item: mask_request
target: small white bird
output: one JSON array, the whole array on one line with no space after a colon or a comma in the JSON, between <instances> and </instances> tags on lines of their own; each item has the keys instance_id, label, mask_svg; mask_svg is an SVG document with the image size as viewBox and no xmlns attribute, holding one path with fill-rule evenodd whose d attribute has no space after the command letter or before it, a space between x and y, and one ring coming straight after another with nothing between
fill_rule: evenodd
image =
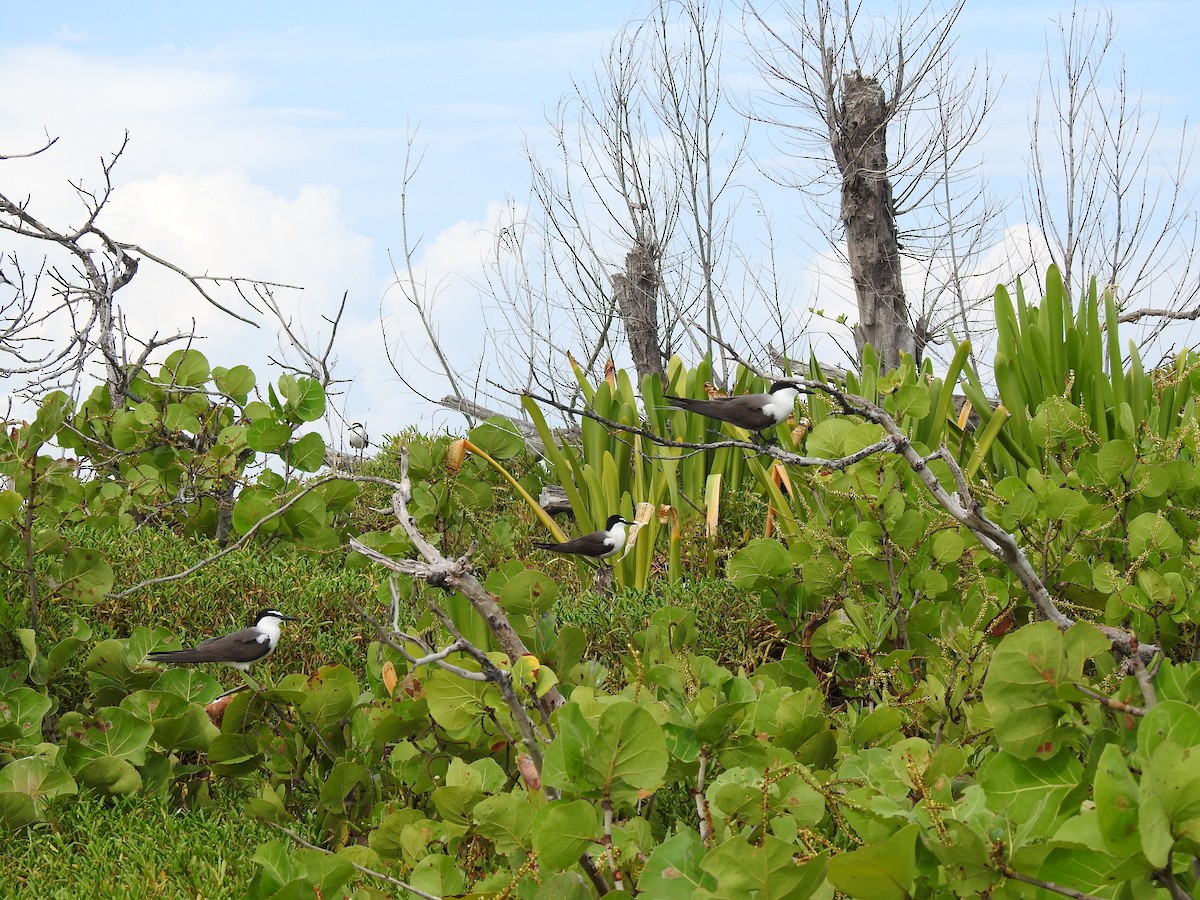
<instances>
[{"instance_id":1,"label":"small white bird","mask_svg":"<svg viewBox=\"0 0 1200 900\"><path fill-rule=\"evenodd\" d=\"M354 449L358 451L358 455L361 457L365 449L370 443L368 433L364 425L358 421L350 424L350 433L348 439L349 445Z\"/></svg>"}]
</instances>

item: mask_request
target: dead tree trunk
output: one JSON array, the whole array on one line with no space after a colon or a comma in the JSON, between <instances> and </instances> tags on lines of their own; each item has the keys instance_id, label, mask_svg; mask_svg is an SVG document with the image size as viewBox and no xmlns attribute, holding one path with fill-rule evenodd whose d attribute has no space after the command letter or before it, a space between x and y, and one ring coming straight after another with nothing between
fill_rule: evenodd
<instances>
[{"instance_id":1,"label":"dead tree trunk","mask_svg":"<svg viewBox=\"0 0 1200 900\"><path fill-rule=\"evenodd\" d=\"M854 331L860 358L865 344L873 345L886 368L896 367L902 351L915 355L914 336L908 320L908 310L901 278L898 236L886 148L886 125L891 113L879 81L856 72L842 76L842 96L832 147L842 178L840 215L845 228L850 267L857 297L859 324Z\"/></svg>"},{"instance_id":2,"label":"dead tree trunk","mask_svg":"<svg viewBox=\"0 0 1200 900\"><path fill-rule=\"evenodd\" d=\"M658 294L662 283L658 263L658 246L652 241L640 240L626 256L626 271L612 276L613 287L618 309L624 324L634 364L640 380L652 372L665 380L658 324Z\"/></svg>"}]
</instances>

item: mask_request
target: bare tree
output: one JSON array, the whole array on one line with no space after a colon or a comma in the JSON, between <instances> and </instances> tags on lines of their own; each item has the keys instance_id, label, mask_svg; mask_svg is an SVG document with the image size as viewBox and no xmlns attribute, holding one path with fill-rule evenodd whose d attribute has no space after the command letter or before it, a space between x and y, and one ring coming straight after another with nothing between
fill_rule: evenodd
<instances>
[{"instance_id":1,"label":"bare tree","mask_svg":"<svg viewBox=\"0 0 1200 900\"><path fill-rule=\"evenodd\" d=\"M655 140L660 133L644 94L648 78L646 22L631 26L612 41L603 68L593 73L591 81L575 81L572 92L561 100L553 127L557 147L554 165L547 164L530 148L533 199L540 217L534 221L545 226L555 286L562 291L573 315L583 319L582 336L588 340L582 365L591 372L607 358L619 356L614 341L622 325L639 374L662 372L662 356L674 334L678 316L661 315L658 302L663 283L663 253L673 240L681 206L675 175L678 170L674 146ZM620 272L613 273L615 260L624 259Z\"/></svg>"},{"instance_id":2,"label":"bare tree","mask_svg":"<svg viewBox=\"0 0 1200 900\"><path fill-rule=\"evenodd\" d=\"M660 0L647 17L630 23L612 42L603 66L564 97L553 120L554 152L528 148L533 183L528 204L512 204L513 215L499 230L496 259L485 287L506 327L492 330L510 345L508 383L572 389L563 349L572 348L577 364L598 378L607 359L631 360L640 374L662 374L663 362L676 352L713 355L717 379L724 380L732 369L720 344L730 328L751 355L769 359L768 336L783 345L795 340L798 329L790 310L776 306L784 295L765 263L732 243L733 222L748 191L739 181L746 151L747 125L728 101L721 79L723 28L717 5L703 0ZM766 220L750 208L750 221L759 232Z\"/></svg>"},{"instance_id":3,"label":"bare tree","mask_svg":"<svg viewBox=\"0 0 1200 900\"><path fill-rule=\"evenodd\" d=\"M960 217L954 210L982 202L982 187L963 191L960 186L971 169L967 151L976 143L993 100L987 65L965 73L954 68L954 28L966 0L957 0L945 9L929 1L913 14L900 7L892 20L869 16L862 1L802 0L762 7L747 1L744 23L757 65L770 90L753 101L750 116L778 131L794 166L770 173L779 182L805 191L828 216L820 226L843 255L856 291L859 319L854 336L859 349L870 343L887 365L896 365L902 352L919 356L932 332L929 313L913 318L902 281L901 256L929 260L949 252L952 272L962 272L965 252L980 245L970 240L946 247L944 230L934 226L928 210L949 202L940 217L954 229ZM831 193L838 197L834 209L825 201Z\"/></svg>"},{"instance_id":4,"label":"bare tree","mask_svg":"<svg viewBox=\"0 0 1200 900\"><path fill-rule=\"evenodd\" d=\"M947 333L971 343L971 364L978 366L979 337L992 329L991 301L997 281L1002 277L999 261L991 269L981 269L979 262L1001 233L1003 207L990 197L985 179L976 167L960 165L962 155L973 143L962 139L966 131L978 132L992 99L988 72L975 67L967 77L985 85L977 96L938 97L931 152L940 171L929 170L932 189L912 213L922 224L909 225L905 232L920 239L913 242L914 247L924 247L922 288L913 325L918 359L925 355L929 345L939 343Z\"/></svg>"},{"instance_id":5,"label":"bare tree","mask_svg":"<svg viewBox=\"0 0 1200 900\"><path fill-rule=\"evenodd\" d=\"M83 206L82 221L66 228L45 223L34 211L31 196L18 200L0 191L0 231L13 236L19 246L0 254L0 358L0 376L23 381L15 389L32 397L59 386L78 397L90 362L98 358L114 408L127 402L132 379L158 349L176 343L194 341L197 336L192 330L170 335L140 335L131 329L117 302L117 293L131 282L145 259L182 277L209 305L252 327L261 327L254 319L220 302L212 289L216 286L232 287L254 315L262 312L251 295L268 298L272 289L292 287L255 279L192 274L142 246L116 239L99 222L115 191L113 172L128 145L128 134L118 149L100 162L100 186L88 187L82 180L69 183ZM43 146L30 153L0 156L0 162L49 152L57 140L49 138ZM29 245L46 248L46 252L34 266L25 262ZM269 302L268 309L278 315L278 308Z\"/></svg>"},{"instance_id":6,"label":"bare tree","mask_svg":"<svg viewBox=\"0 0 1200 900\"><path fill-rule=\"evenodd\" d=\"M1046 58L1030 128L1030 176L1024 197L1026 218L1036 227L1030 234L1029 258L1040 259L1046 251L1058 266L1070 295L1086 290L1092 277L1120 290L1125 322L1154 317L1154 333L1172 318L1196 318L1200 284L1195 266L1198 233L1196 213L1184 186L1193 145L1185 127L1176 143L1160 139L1158 117L1131 87L1111 12L1092 12L1073 6L1068 16L1059 18L1047 41ZM1135 310L1133 304L1154 287L1155 308Z\"/></svg>"},{"instance_id":7,"label":"bare tree","mask_svg":"<svg viewBox=\"0 0 1200 900\"><path fill-rule=\"evenodd\" d=\"M416 153L416 132L409 130L402 173L402 185L400 206L401 252L399 263L392 261L393 279L392 284L419 319L429 346L435 355L439 372L445 376L455 399L461 402L467 399L460 384L464 376L446 355L438 331L435 311L440 285L428 285L416 263L416 256L422 238L410 234L407 201L408 193L420 167L424 152ZM405 373L404 359L414 355L401 329L396 328L395 337L389 337L389 321L381 309L381 324L385 349L392 370L406 387L424 399L435 402L418 390L410 375Z\"/></svg>"}]
</instances>

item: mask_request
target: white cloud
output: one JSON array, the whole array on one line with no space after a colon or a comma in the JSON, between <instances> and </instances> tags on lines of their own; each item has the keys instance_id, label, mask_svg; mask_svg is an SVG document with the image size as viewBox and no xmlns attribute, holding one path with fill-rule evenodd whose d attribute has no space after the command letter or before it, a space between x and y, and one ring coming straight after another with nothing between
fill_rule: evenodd
<instances>
[{"instance_id":1,"label":"white cloud","mask_svg":"<svg viewBox=\"0 0 1200 900\"><path fill-rule=\"evenodd\" d=\"M415 255L412 275L419 300L425 307L436 338L453 367L468 376L461 389L472 392L489 324L485 319L480 288L487 260L492 253L500 226L512 216L512 205L495 202L488 204L479 220L460 220L436 235ZM423 394L437 399L451 391L419 312L406 296L414 295L408 284L401 254L394 257L401 283L391 279L384 287L381 306L390 346L402 376Z\"/></svg>"},{"instance_id":2,"label":"white cloud","mask_svg":"<svg viewBox=\"0 0 1200 900\"><path fill-rule=\"evenodd\" d=\"M298 324L315 332L321 323L318 312L331 310L346 289L359 296L369 291L368 275L373 248L371 240L354 232L340 212L338 192L328 185L306 185L292 198L278 196L240 173L165 174L131 183L117 191L104 220L111 234L138 244L194 274L224 277L238 276L294 285L304 291L276 290L275 295L284 310L297 317ZM245 339L246 328L208 305L183 279L145 261L137 279L121 297L126 307L153 329L177 329L196 316L202 332L217 344ZM212 290L225 304L244 314L250 312L231 287L223 286Z\"/></svg>"},{"instance_id":3,"label":"white cloud","mask_svg":"<svg viewBox=\"0 0 1200 900\"><path fill-rule=\"evenodd\" d=\"M249 107L251 89L232 74L189 67L117 61L51 47L7 51L0 59L0 77L8 83L36 83L36 89L0 93L0 153L27 153L50 136L62 136L54 147L37 157L0 162L0 189L13 199L30 199L30 211L52 228L67 232L84 218L84 207L68 181L75 180L93 192L104 188L100 160L120 147L126 127L132 134L129 149L113 171L114 193L98 224L116 240L138 245L194 274L264 279L300 286L304 291L277 290L274 294L296 329L315 345L323 343L343 292L352 296L342 330L374 331L378 276L375 246L349 221L336 187L306 181L287 191L265 185L253 172L276 154L283 159L309 153L318 139L291 141L283 124L296 112L264 113ZM171 334L195 327L206 338L199 345L214 364L250 363L265 380L267 354L278 355L275 322L252 311L229 286L210 289L223 304L262 323L256 330L215 310L183 279L144 258L133 282L116 296L133 335ZM0 243L0 251L18 250L34 265L45 250L8 239ZM365 348L352 346L350 364Z\"/></svg>"}]
</instances>

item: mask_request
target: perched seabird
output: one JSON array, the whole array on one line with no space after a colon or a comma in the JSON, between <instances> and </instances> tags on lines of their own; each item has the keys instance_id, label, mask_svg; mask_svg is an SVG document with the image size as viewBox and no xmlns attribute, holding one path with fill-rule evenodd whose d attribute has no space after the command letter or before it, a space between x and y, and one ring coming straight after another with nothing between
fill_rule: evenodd
<instances>
[{"instance_id":1,"label":"perched seabird","mask_svg":"<svg viewBox=\"0 0 1200 900\"><path fill-rule=\"evenodd\" d=\"M534 542L535 547L557 553L580 555L599 560L608 558L623 551L626 541L626 527L633 524L618 514L608 517L605 529L592 532L562 543L546 542Z\"/></svg>"},{"instance_id":2,"label":"perched seabird","mask_svg":"<svg viewBox=\"0 0 1200 900\"><path fill-rule=\"evenodd\" d=\"M350 432L348 439L349 446L358 451L359 456L362 456L365 449L370 443L368 433L364 425L358 421L350 424L349 428Z\"/></svg>"},{"instance_id":3,"label":"perched seabird","mask_svg":"<svg viewBox=\"0 0 1200 900\"><path fill-rule=\"evenodd\" d=\"M266 609L257 614L253 625L228 634L207 639L191 648L172 651L161 651L148 654L147 659L156 662L175 664L185 664L211 662L224 664L246 672L251 664L263 659L272 653L280 637L280 626L283 621L298 621L295 617L289 616L273 609Z\"/></svg>"},{"instance_id":4,"label":"perched seabird","mask_svg":"<svg viewBox=\"0 0 1200 900\"><path fill-rule=\"evenodd\" d=\"M664 395L670 406L692 412L758 433L784 422L793 412L796 399L800 392L795 385L787 382L778 381L773 383L768 393L757 393L707 399L697 399Z\"/></svg>"}]
</instances>

